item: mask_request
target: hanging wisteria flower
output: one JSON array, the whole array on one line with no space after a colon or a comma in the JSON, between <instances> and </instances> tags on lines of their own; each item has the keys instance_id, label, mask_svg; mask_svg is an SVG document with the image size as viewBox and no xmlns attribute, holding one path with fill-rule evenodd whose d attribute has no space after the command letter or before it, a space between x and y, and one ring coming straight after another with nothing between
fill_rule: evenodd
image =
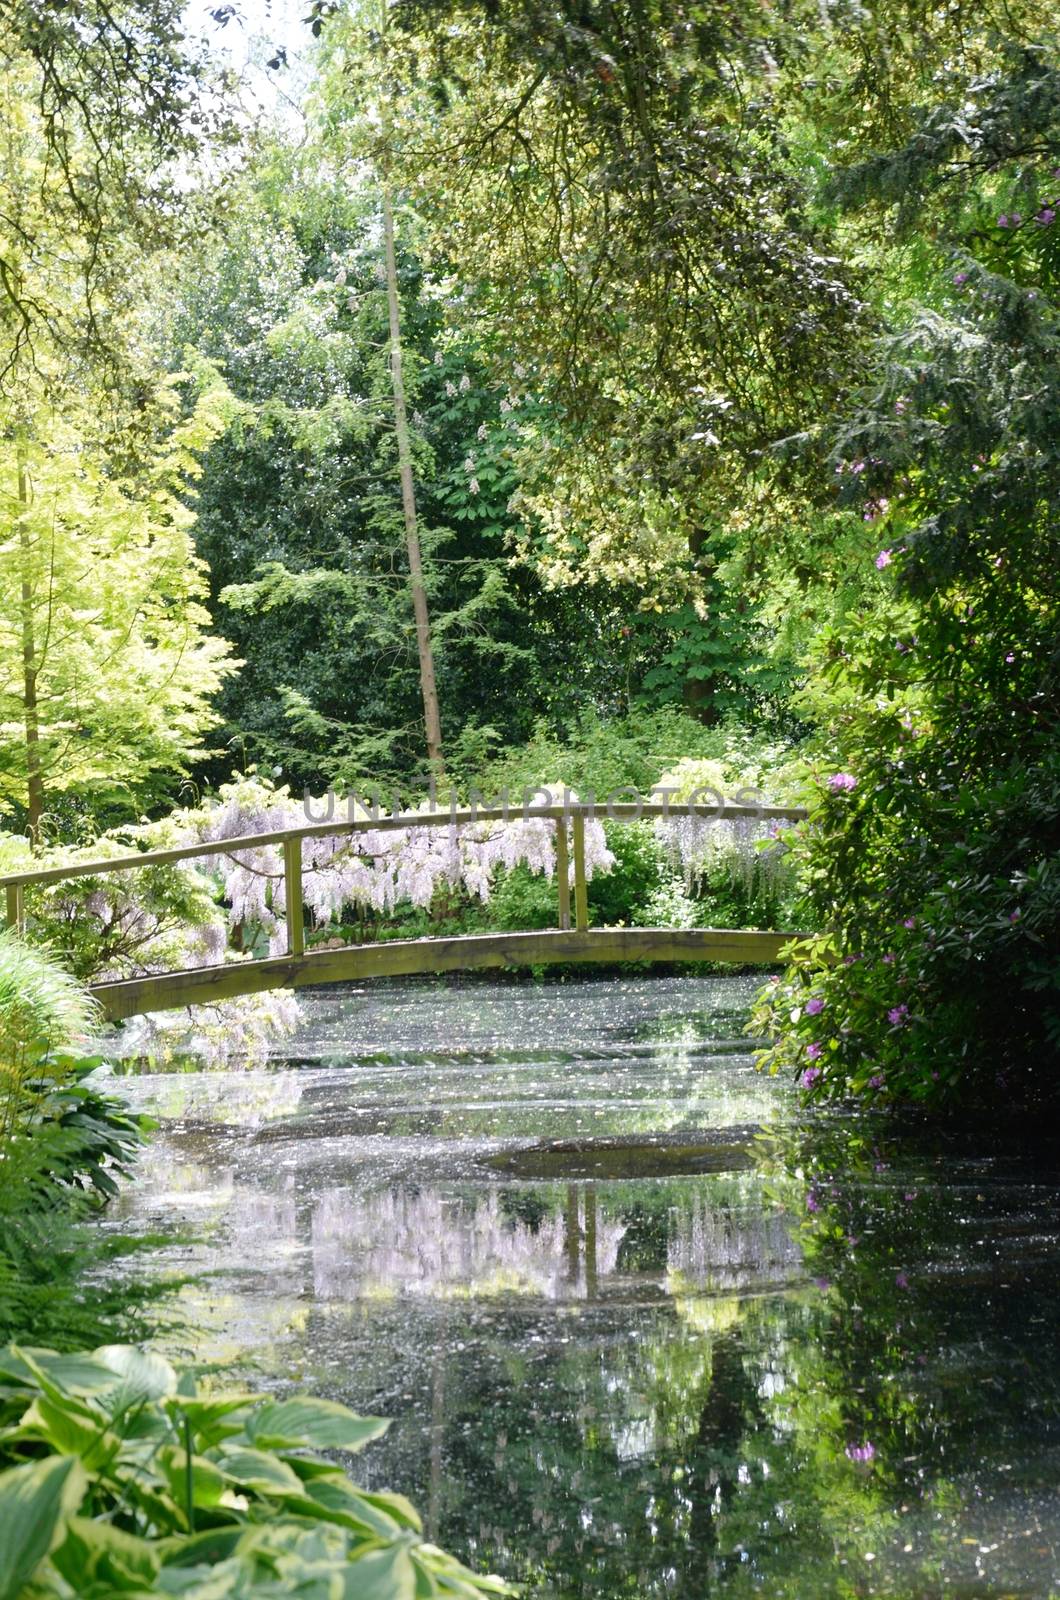
<instances>
[{"instance_id":1,"label":"hanging wisteria flower","mask_svg":"<svg viewBox=\"0 0 1060 1600\"><path fill-rule=\"evenodd\" d=\"M805 1004L805 1013L810 1016L817 1015L824 1011L825 1003L823 999L819 997L811 997Z\"/></svg>"},{"instance_id":2,"label":"hanging wisteria flower","mask_svg":"<svg viewBox=\"0 0 1060 1600\"><path fill-rule=\"evenodd\" d=\"M875 559L875 565L878 570L883 570L892 564L892 555L890 549L884 549L879 552Z\"/></svg>"},{"instance_id":3,"label":"hanging wisteria flower","mask_svg":"<svg viewBox=\"0 0 1060 1600\"><path fill-rule=\"evenodd\" d=\"M822 1053L822 1047L820 1043L816 1042L812 1042L806 1045L806 1055L809 1060L814 1061L818 1059Z\"/></svg>"},{"instance_id":4,"label":"hanging wisteria flower","mask_svg":"<svg viewBox=\"0 0 1060 1600\"><path fill-rule=\"evenodd\" d=\"M874 1460L876 1453L874 1445L867 1441L859 1445L850 1443L846 1448L846 1454L850 1460L859 1463L867 1463Z\"/></svg>"},{"instance_id":5,"label":"hanging wisteria flower","mask_svg":"<svg viewBox=\"0 0 1060 1600\"><path fill-rule=\"evenodd\" d=\"M856 786L856 779L853 775L843 772L838 772L830 776L828 780L828 786L831 792L835 793L852 791Z\"/></svg>"},{"instance_id":6,"label":"hanging wisteria flower","mask_svg":"<svg viewBox=\"0 0 1060 1600\"><path fill-rule=\"evenodd\" d=\"M816 1066L812 1066L804 1070L799 1080L802 1087L809 1089L822 1077L822 1069Z\"/></svg>"}]
</instances>

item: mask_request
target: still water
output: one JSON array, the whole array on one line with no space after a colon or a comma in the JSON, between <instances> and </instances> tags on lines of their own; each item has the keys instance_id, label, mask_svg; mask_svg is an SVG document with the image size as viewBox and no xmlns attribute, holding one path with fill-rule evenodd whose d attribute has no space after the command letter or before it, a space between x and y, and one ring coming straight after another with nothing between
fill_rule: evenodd
<instances>
[{"instance_id":1,"label":"still water","mask_svg":"<svg viewBox=\"0 0 1060 1600\"><path fill-rule=\"evenodd\" d=\"M755 1073L743 1030L755 979L646 978L529 985L410 981L310 996L302 1029L267 1070L150 1074L120 1080L129 1098L163 1122L112 1226L146 1225L172 1234L166 1265L186 1277L173 1353L222 1364L263 1385L314 1388L395 1423L355 1464L363 1483L406 1491L422 1509L430 1534L474 1565L506 1574L536 1600L733 1596L1046 1597L1060 1594L1060 1253L1057 1172L1023 1157L919 1147L835 1116L800 1124L788 1087Z\"/></svg>"}]
</instances>

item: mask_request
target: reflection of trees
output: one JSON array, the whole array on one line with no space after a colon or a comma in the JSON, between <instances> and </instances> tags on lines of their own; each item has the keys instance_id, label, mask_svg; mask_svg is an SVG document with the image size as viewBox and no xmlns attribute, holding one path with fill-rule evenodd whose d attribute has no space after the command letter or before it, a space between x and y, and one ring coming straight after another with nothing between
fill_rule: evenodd
<instances>
[{"instance_id":1,"label":"reflection of trees","mask_svg":"<svg viewBox=\"0 0 1060 1600\"><path fill-rule=\"evenodd\" d=\"M313 1200L310 1233L314 1290L320 1299L349 1299L368 1294L457 1296L520 1293L551 1300L594 1296L616 1277L645 1276L661 1291L669 1271L677 1284L727 1289L742 1283L784 1280L794 1251L781 1217L751 1209L747 1184L730 1177L705 1187L680 1183L651 1185L581 1183L520 1188L400 1186L365 1192L349 1188L326 1188Z\"/></svg>"}]
</instances>

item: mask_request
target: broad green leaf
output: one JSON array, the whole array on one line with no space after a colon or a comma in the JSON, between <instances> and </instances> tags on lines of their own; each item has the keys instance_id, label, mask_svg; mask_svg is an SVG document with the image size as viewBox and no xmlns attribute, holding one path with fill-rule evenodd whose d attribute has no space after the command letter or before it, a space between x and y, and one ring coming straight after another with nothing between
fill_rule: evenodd
<instances>
[{"instance_id":1,"label":"broad green leaf","mask_svg":"<svg viewBox=\"0 0 1060 1600\"><path fill-rule=\"evenodd\" d=\"M166 1403L166 1411L179 1428L184 1417L191 1423L196 1442L200 1449L206 1449L242 1432L244 1419L240 1414L259 1402L260 1396L249 1391L244 1393L223 1393L211 1398L186 1398L179 1395Z\"/></svg>"},{"instance_id":2,"label":"broad green leaf","mask_svg":"<svg viewBox=\"0 0 1060 1600\"><path fill-rule=\"evenodd\" d=\"M187 1600L254 1600L256 1586L253 1575L243 1563L236 1559L211 1568L179 1567L164 1567L159 1573L152 1596L159 1595L187 1596Z\"/></svg>"},{"instance_id":3,"label":"broad green leaf","mask_svg":"<svg viewBox=\"0 0 1060 1600\"><path fill-rule=\"evenodd\" d=\"M385 1507L379 1503L379 1497L364 1495L347 1480L328 1479L307 1484L304 1492L309 1499L329 1511L350 1517L379 1537L390 1539L400 1536L408 1525L407 1520L400 1521Z\"/></svg>"},{"instance_id":4,"label":"broad green leaf","mask_svg":"<svg viewBox=\"0 0 1060 1600\"><path fill-rule=\"evenodd\" d=\"M161 1400L175 1394L177 1389L177 1376L170 1363L158 1355L127 1345L102 1346L93 1353L93 1357L122 1380L122 1403L133 1403L140 1400Z\"/></svg>"},{"instance_id":5,"label":"broad green leaf","mask_svg":"<svg viewBox=\"0 0 1060 1600\"><path fill-rule=\"evenodd\" d=\"M89 1395L112 1386L113 1373L92 1355L84 1354L58 1355L54 1352L44 1349L9 1346L0 1351L0 1378L8 1378L35 1386L39 1385L39 1374L45 1374L51 1384L67 1393L75 1395Z\"/></svg>"},{"instance_id":6,"label":"broad green leaf","mask_svg":"<svg viewBox=\"0 0 1060 1600\"><path fill-rule=\"evenodd\" d=\"M216 1507L230 1486L226 1476L213 1462L193 1453L191 1459L193 1507ZM182 1508L186 1508L187 1488L187 1454L182 1448L167 1446L157 1451L154 1460L155 1467L165 1480L173 1498Z\"/></svg>"},{"instance_id":7,"label":"broad green leaf","mask_svg":"<svg viewBox=\"0 0 1060 1600\"><path fill-rule=\"evenodd\" d=\"M401 1524L417 1532L422 1531L422 1521L416 1509L406 1497L396 1493L385 1491L370 1492L356 1488L357 1498L369 1502Z\"/></svg>"},{"instance_id":8,"label":"broad green leaf","mask_svg":"<svg viewBox=\"0 0 1060 1600\"><path fill-rule=\"evenodd\" d=\"M221 1451L213 1458L216 1466L226 1477L229 1483L234 1482L241 1487L263 1494L300 1495L304 1493L302 1482L286 1462L262 1450L238 1447Z\"/></svg>"},{"instance_id":9,"label":"broad green leaf","mask_svg":"<svg viewBox=\"0 0 1060 1600\"><path fill-rule=\"evenodd\" d=\"M345 1574L344 1600L417 1600L416 1569L406 1546L398 1545L385 1550L373 1549L354 1561Z\"/></svg>"},{"instance_id":10,"label":"broad green leaf","mask_svg":"<svg viewBox=\"0 0 1060 1600\"><path fill-rule=\"evenodd\" d=\"M278 1449L302 1448L339 1449L354 1452L385 1433L389 1426L389 1420L359 1416L337 1402L305 1396L298 1396L282 1401L267 1401L248 1417L246 1424L247 1437L260 1447Z\"/></svg>"},{"instance_id":11,"label":"broad green leaf","mask_svg":"<svg viewBox=\"0 0 1060 1600\"><path fill-rule=\"evenodd\" d=\"M87 1415L71 1406L40 1395L23 1415L18 1431L20 1435L43 1439L60 1455L77 1455L88 1472L96 1472L103 1464L116 1456L121 1446L121 1439L107 1428L106 1418Z\"/></svg>"},{"instance_id":12,"label":"broad green leaf","mask_svg":"<svg viewBox=\"0 0 1060 1600\"><path fill-rule=\"evenodd\" d=\"M53 1564L77 1594L91 1582L110 1584L117 1592L129 1591L134 1592L152 1587L160 1565L156 1550L152 1542L123 1531L106 1522L76 1516L69 1519L67 1537L52 1555Z\"/></svg>"},{"instance_id":13,"label":"broad green leaf","mask_svg":"<svg viewBox=\"0 0 1060 1600\"><path fill-rule=\"evenodd\" d=\"M179 1566L216 1565L232 1556L240 1548L260 1535L262 1529L231 1525L186 1536L181 1536L158 1541L156 1549L163 1566Z\"/></svg>"},{"instance_id":14,"label":"broad green leaf","mask_svg":"<svg viewBox=\"0 0 1060 1600\"><path fill-rule=\"evenodd\" d=\"M40 1563L65 1535L67 1520L80 1504L87 1487L87 1476L77 1459L68 1457L56 1457L14 1468L0 1475L0 1600L15 1600Z\"/></svg>"}]
</instances>

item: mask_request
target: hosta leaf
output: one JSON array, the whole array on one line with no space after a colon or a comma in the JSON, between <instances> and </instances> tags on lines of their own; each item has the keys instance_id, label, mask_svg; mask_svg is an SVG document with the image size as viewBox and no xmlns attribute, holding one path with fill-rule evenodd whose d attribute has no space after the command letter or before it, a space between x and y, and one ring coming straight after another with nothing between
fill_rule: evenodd
<instances>
[{"instance_id":1,"label":"hosta leaf","mask_svg":"<svg viewBox=\"0 0 1060 1600\"><path fill-rule=\"evenodd\" d=\"M206 1449L242 1432L245 1418L240 1414L259 1403L260 1396L249 1391L223 1393L210 1398L186 1398L180 1395L166 1404L166 1411L179 1427L184 1417L190 1422L199 1448Z\"/></svg>"},{"instance_id":2,"label":"hosta leaf","mask_svg":"<svg viewBox=\"0 0 1060 1600\"><path fill-rule=\"evenodd\" d=\"M265 1451L251 1448L235 1448L219 1452L214 1459L217 1466L230 1482L234 1482L243 1488L264 1494L299 1495L304 1493L303 1483L288 1464Z\"/></svg>"},{"instance_id":3,"label":"hosta leaf","mask_svg":"<svg viewBox=\"0 0 1060 1600\"><path fill-rule=\"evenodd\" d=\"M144 1400L161 1400L175 1394L177 1389L177 1376L170 1363L158 1355L127 1345L102 1346L94 1352L94 1358L121 1379L121 1403L129 1404Z\"/></svg>"},{"instance_id":4,"label":"hosta leaf","mask_svg":"<svg viewBox=\"0 0 1060 1600\"><path fill-rule=\"evenodd\" d=\"M70 1406L41 1395L36 1399L23 1416L18 1433L45 1440L58 1454L77 1455L88 1472L94 1472L117 1455L121 1445L121 1439L108 1429L105 1418L87 1416Z\"/></svg>"},{"instance_id":5,"label":"hosta leaf","mask_svg":"<svg viewBox=\"0 0 1060 1600\"><path fill-rule=\"evenodd\" d=\"M382 1550L373 1549L354 1561L345 1574L344 1600L417 1600L416 1570L408 1550L403 1544Z\"/></svg>"},{"instance_id":6,"label":"hosta leaf","mask_svg":"<svg viewBox=\"0 0 1060 1600\"><path fill-rule=\"evenodd\" d=\"M160 1565L157 1553L151 1542L123 1531L108 1523L75 1516L69 1519L66 1539L52 1554L52 1562L76 1593L82 1593L92 1583L108 1584L117 1592L140 1592L152 1586Z\"/></svg>"},{"instance_id":7,"label":"hosta leaf","mask_svg":"<svg viewBox=\"0 0 1060 1600\"><path fill-rule=\"evenodd\" d=\"M229 1487L227 1477L213 1462L193 1454L191 1458L192 1498L194 1507L216 1507ZM186 1507L187 1487L187 1455L183 1449L170 1446L158 1451L155 1457L156 1470L163 1476L174 1499L182 1508Z\"/></svg>"},{"instance_id":8,"label":"hosta leaf","mask_svg":"<svg viewBox=\"0 0 1060 1600\"><path fill-rule=\"evenodd\" d=\"M365 1495L346 1479L338 1480L327 1479L308 1484L305 1489L306 1496L316 1504L333 1513L340 1513L352 1519L377 1536L388 1539L399 1537L410 1525L418 1530L418 1519L410 1524L407 1516L398 1519L384 1502L386 1497ZM406 1501L401 1508L415 1518L415 1513Z\"/></svg>"},{"instance_id":9,"label":"hosta leaf","mask_svg":"<svg viewBox=\"0 0 1060 1600\"><path fill-rule=\"evenodd\" d=\"M255 1445L271 1449L312 1448L357 1451L386 1432L389 1422L385 1419L358 1416L346 1407L336 1402L304 1396L298 1396L282 1401L267 1401L247 1419L245 1432Z\"/></svg>"},{"instance_id":10,"label":"hosta leaf","mask_svg":"<svg viewBox=\"0 0 1060 1600\"><path fill-rule=\"evenodd\" d=\"M65 1535L67 1520L79 1506L87 1487L87 1477L79 1462L72 1456L56 1457L14 1468L0 1475L0 1600L15 1600L41 1562Z\"/></svg>"},{"instance_id":11,"label":"hosta leaf","mask_svg":"<svg viewBox=\"0 0 1060 1600\"><path fill-rule=\"evenodd\" d=\"M110 1386L113 1381L111 1371L93 1356L88 1354L58 1355L51 1351L33 1348L18 1348L10 1346L0 1351L0 1378L8 1378L37 1387L42 1373L54 1388L73 1395L90 1395Z\"/></svg>"}]
</instances>

